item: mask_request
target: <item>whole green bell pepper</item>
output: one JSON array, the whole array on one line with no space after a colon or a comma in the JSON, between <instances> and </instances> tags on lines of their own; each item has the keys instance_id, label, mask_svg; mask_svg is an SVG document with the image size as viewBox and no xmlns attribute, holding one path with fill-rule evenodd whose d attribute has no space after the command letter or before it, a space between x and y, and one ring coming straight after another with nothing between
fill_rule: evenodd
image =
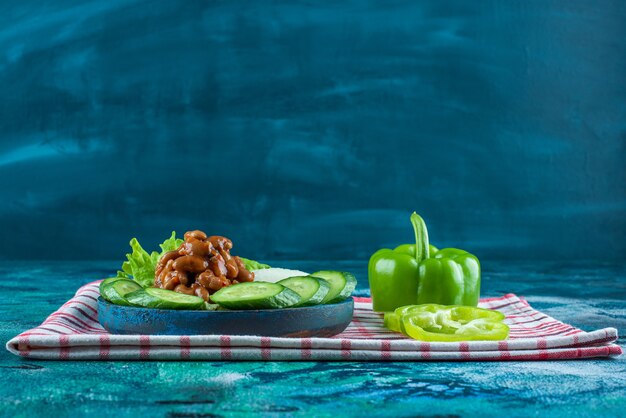
<instances>
[{"instance_id":1,"label":"whole green bell pepper","mask_svg":"<svg viewBox=\"0 0 626 418\"><path fill-rule=\"evenodd\" d=\"M429 303L448 305L458 305L477 306L480 292L480 263L475 256L463 250L453 248L437 249L429 244L428 232L424 220L414 212L410 218L414 229L416 243L400 245L394 249L380 249L371 256L368 266L368 275L374 311L383 312L393 311L400 306Z\"/></svg>"}]
</instances>

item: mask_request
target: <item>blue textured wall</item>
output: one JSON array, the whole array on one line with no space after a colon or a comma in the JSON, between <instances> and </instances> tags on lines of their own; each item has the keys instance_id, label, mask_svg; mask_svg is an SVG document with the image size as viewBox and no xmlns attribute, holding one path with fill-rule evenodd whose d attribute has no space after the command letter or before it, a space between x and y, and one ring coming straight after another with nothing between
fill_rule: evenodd
<instances>
[{"instance_id":1,"label":"blue textured wall","mask_svg":"<svg viewBox=\"0 0 626 418\"><path fill-rule=\"evenodd\" d=\"M146 1L53 2L3 1L0 16L0 254L2 258L116 258L122 255L131 236L153 245L171 231L197 228L231 237L240 253L256 258L365 258L378 247L411 240L409 213L415 209L426 218L435 244L464 247L485 258L624 258L626 247L626 1L433 2L323 2L333 6L314 6L309 2L192 2Z\"/></svg>"}]
</instances>

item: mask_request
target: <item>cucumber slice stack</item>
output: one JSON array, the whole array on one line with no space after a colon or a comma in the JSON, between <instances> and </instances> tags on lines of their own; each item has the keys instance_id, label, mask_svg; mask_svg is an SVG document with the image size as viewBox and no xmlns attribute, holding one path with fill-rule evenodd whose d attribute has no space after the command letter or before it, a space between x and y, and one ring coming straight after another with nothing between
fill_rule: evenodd
<instances>
[{"instance_id":1,"label":"cucumber slice stack","mask_svg":"<svg viewBox=\"0 0 626 418\"><path fill-rule=\"evenodd\" d=\"M126 306L130 306L131 305L126 298L127 294L143 289L138 283L132 280L121 278L109 278L100 283L99 289L101 296L106 300L114 304Z\"/></svg>"},{"instance_id":2,"label":"cucumber slice stack","mask_svg":"<svg viewBox=\"0 0 626 418\"><path fill-rule=\"evenodd\" d=\"M295 276L281 280L276 283L266 282L254 282L237 284L222 289L211 296L211 301L227 309L271 309L291 307L310 306L321 304L337 303L344 300L350 296L356 285L356 279L351 273L335 271L320 271L308 276Z\"/></svg>"},{"instance_id":3,"label":"cucumber slice stack","mask_svg":"<svg viewBox=\"0 0 626 418\"><path fill-rule=\"evenodd\" d=\"M143 288L135 281L128 279L115 277L107 279L102 282L99 287L101 296L106 300L116 305L166 309L203 309L205 304L203 299L197 296L187 295L172 291L158 288Z\"/></svg>"},{"instance_id":4,"label":"cucumber slice stack","mask_svg":"<svg viewBox=\"0 0 626 418\"><path fill-rule=\"evenodd\" d=\"M311 275L326 280L330 286L330 290L321 303L326 304L336 303L346 299L351 295L355 288L357 283L355 276L351 273L345 272L325 270L326 271L317 271Z\"/></svg>"}]
</instances>

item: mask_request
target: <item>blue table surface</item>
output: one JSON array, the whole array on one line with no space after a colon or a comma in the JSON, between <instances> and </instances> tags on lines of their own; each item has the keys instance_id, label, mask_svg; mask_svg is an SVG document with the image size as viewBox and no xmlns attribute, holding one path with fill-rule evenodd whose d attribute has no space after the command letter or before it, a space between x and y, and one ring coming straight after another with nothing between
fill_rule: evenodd
<instances>
[{"instance_id":1,"label":"blue table surface","mask_svg":"<svg viewBox=\"0 0 626 418\"><path fill-rule=\"evenodd\" d=\"M3 350L0 355L0 416L76 416L91 415L189 417L241 416L255 414L270 416L392 416L396 417L509 416L624 416L626 409L626 362L625 358L549 362L454 363L450 362L372 363L294 362L67 362L23 360ZM586 330L615 326L623 336L626 332L626 265L589 262L483 262L483 296L496 296L511 292L526 296L532 305L548 314ZM4 343L19 332L37 325L71 296L80 285L113 274L118 262L0 262L0 337ZM282 261L275 265L312 271L322 268L344 269L355 273L359 280L357 295L367 292L366 261ZM617 342L624 347L623 337Z\"/></svg>"}]
</instances>

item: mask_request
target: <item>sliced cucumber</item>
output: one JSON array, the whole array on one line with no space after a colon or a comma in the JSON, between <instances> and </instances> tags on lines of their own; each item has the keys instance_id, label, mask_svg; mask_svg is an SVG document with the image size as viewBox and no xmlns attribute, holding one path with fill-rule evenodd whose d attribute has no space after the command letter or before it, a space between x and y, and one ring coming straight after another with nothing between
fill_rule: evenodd
<instances>
[{"instance_id":1,"label":"sliced cucumber","mask_svg":"<svg viewBox=\"0 0 626 418\"><path fill-rule=\"evenodd\" d=\"M144 289L135 291L126 295L126 299L134 306L150 308L188 310L195 310L204 308L204 300L197 296L189 295L159 288L146 288Z\"/></svg>"},{"instance_id":2,"label":"sliced cucumber","mask_svg":"<svg viewBox=\"0 0 626 418\"><path fill-rule=\"evenodd\" d=\"M328 293L330 289L330 285L326 280L311 276L294 276L282 280L277 283L282 285L294 291L301 297L301 301L296 306L308 306L320 304L324 298Z\"/></svg>"},{"instance_id":3,"label":"sliced cucumber","mask_svg":"<svg viewBox=\"0 0 626 418\"><path fill-rule=\"evenodd\" d=\"M280 284L264 282L247 282L224 287L211 296L211 301L229 309L270 309L290 307L298 304L301 300L300 296L292 290Z\"/></svg>"},{"instance_id":4,"label":"sliced cucumber","mask_svg":"<svg viewBox=\"0 0 626 418\"><path fill-rule=\"evenodd\" d=\"M130 306L130 303L126 300L126 295L132 292L143 289L136 281L122 278L111 278L104 281L100 284L100 295L106 300L114 304L126 306Z\"/></svg>"},{"instance_id":5,"label":"sliced cucumber","mask_svg":"<svg viewBox=\"0 0 626 418\"><path fill-rule=\"evenodd\" d=\"M347 272L333 271L319 271L311 274L313 276L327 280L330 286L330 290L321 303L326 304L339 302L349 297L355 288L357 283L355 276L352 274Z\"/></svg>"},{"instance_id":6,"label":"sliced cucumber","mask_svg":"<svg viewBox=\"0 0 626 418\"><path fill-rule=\"evenodd\" d=\"M123 280L131 280L126 278L120 277L112 277L110 278L105 279L100 283L99 288L101 295L104 287L116 281Z\"/></svg>"}]
</instances>

